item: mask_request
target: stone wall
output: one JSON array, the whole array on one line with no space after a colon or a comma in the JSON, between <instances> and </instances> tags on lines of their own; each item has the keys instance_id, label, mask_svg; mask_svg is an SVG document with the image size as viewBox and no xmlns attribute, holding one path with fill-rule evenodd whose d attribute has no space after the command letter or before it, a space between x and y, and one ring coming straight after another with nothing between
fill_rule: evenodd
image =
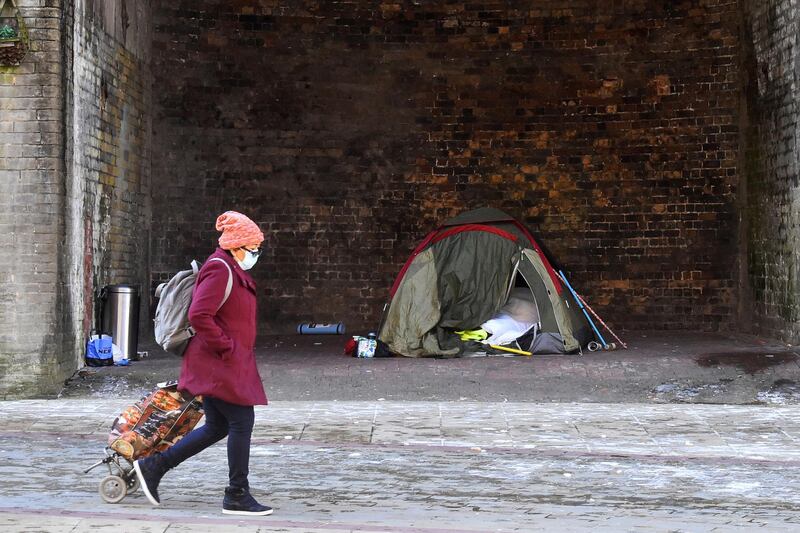
<instances>
[{"instance_id":1,"label":"stone wall","mask_svg":"<svg viewBox=\"0 0 800 533\"><path fill-rule=\"evenodd\" d=\"M460 210L488 205L503 209L527 222L607 321L618 328L716 329L731 326L735 307L739 120L737 112L738 18L736 1L666 2L581 2L545 0L522 10L507 2L348 2L160 1L155 4L154 189L153 284L209 252L215 241L214 216L229 208L252 216L268 232L268 252L253 272L261 289L262 331L289 331L299 320L342 320L355 328L376 326L391 283L411 249L428 230Z\"/></svg>"},{"instance_id":2,"label":"stone wall","mask_svg":"<svg viewBox=\"0 0 800 533\"><path fill-rule=\"evenodd\" d=\"M28 29L30 51L20 66L0 68L0 245L4 251L0 263L0 398L56 392L66 378L82 365L83 347L92 324L94 294L106 283L148 283L150 126L149 2L70 0L16 0Z\"/></svg>"},{"instance_id":3,"label":"stone wall","mask_svg":"<svg viewBox=\"0 0 800 533\"><path fill-rule=\"evenodd\" d=\"M800 59L798 24L800 13L796 2L788 0L748 0L743 2L742 94L743 146L741 167L745 185L741 197L743 233L742 246L743 269L740 314L743 325L759 333L794 343L800 342L800 172L800 136L798 118Z\"/></svg>"}]
</instances>

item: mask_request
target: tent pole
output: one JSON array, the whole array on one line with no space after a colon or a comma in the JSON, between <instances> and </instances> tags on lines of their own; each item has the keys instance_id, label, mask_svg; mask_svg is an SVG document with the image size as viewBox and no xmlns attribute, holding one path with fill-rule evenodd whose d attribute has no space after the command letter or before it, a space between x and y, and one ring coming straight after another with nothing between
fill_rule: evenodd
<instances>
[{"instance_id":1,"label":"tent pole","mask_svg":"<svg viewBox=\"0 0 800 533\"><path fill-rule=\"evenodd\" d=\"M566 286L578 304L578 305L585 315L598 339L604 347L608 345L600 332L587 312L579 295L575 291L567 280L562 271L557 271L557 275Z\"/></svg>"}]
</instances>

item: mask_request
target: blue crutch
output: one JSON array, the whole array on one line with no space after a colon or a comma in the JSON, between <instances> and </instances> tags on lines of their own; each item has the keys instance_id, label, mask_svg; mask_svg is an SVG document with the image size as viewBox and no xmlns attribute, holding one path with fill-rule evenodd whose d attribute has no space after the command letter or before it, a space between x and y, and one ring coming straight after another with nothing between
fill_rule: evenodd
<instances>
[{"instance_id":1,"label":"blue crutch","mask_svg":"<svg viewBox=\"0 0 800 533\"><path fill-rule=\"evenodd\" d=\"M605 340L588 313L585 308L580 297L578 295L567 280L562 271L558 271L559 278L560 278L569 290L579 307L583 312L597 337L602 344L604 349L608 349L609 345Z\"/></svg>"}]
</instances>

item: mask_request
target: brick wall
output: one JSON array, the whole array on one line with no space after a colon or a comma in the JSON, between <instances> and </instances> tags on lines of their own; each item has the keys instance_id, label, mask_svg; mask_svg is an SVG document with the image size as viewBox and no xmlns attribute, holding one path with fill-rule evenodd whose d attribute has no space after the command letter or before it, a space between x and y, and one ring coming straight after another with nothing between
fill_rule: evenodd
<instances>
[{"instance_id":1,"label":"brick wall","mask_svg":"<svg viewBox=\"0 0 800 533\"><path fill-rule=\"evenodd\" d=\"M798 104L800 93L796 81L800 72L800 55L797 31L798 9L796 2L785 0L748 0L743 3L743 50L742 93L744 114L742 165L744 182L741 199L743 228L742 255L744 265L740 311L741 320L759 333L796 343L800 341L800 171L800 135L798 121Z\"/></svg>"},{"instance_id":2,"label":"brick wall","mask_svg":"<svg viewBox=\"0 0 800 533\"><path fill-rule=\"evenodd\" d=\"M17 0L28 35L30 48L22 64L14 67L0 67L0 247L4 251L0 257L0 398L38 389L39 385L52 388L63 378L62 358L57 349L63 342L60 321L59 248L63 228L62 203L63 141L61 117L63 111L62 88L60 1Z\"/></svg>"},{"instance_id":3,"label":"brick wall","mask_svg":"<svg viewBox=\"0 0 800 533\"><path fill-rule=\"evenodd\" d=\"M143 289L142 317L147 317L149 272L150 175L150 46L151 42L149 2L75 0L67 6L69 48L66 128L67 132L66 171L66 242L67 283L72 321L68 328L73 338L82 339L93 326L97 293L103 286L114 284L135 284ZM139 322L146 331L146 319Z\"/></svg>"},{"instance_id":4,"label":"brick wall","mask_svg":"<svg viewBox=\"0 0 800 533\"><path fill-rule=\"evenodd\" d=\"M67 377L82 365L83 346L92 323L94 293L106 283L148 283L150 125L149 2L59 0L17 0L30 34L30 51L21 66L0 68L0 246L4 248L0 271L0 398L35 395L57 391Z\"/></svg>"},{"instance_id":5,"label":"brick wall","mask_svg":"<svg viewBox=\"0 0 800 533\"><path fill-rule=\"evenodd\" d=\"M431 227L464 209L487 205L502 208L528 223L604 317L615 327L716 329L731 324L736 281L737 91L738 18L736 1L669 2L639 1L606 3L547 0L521 10L506 2L238 2L161 0L155 6L155 72L153 274L157 279L208 253L214 242L213 218L222 210L237 209L248 213L268 231L269 252L253 272L260 286L263 330L287 330L303 319L342 320L355 327L375 327L390 284L411 249Z\"/></svg>"}]
</instances>

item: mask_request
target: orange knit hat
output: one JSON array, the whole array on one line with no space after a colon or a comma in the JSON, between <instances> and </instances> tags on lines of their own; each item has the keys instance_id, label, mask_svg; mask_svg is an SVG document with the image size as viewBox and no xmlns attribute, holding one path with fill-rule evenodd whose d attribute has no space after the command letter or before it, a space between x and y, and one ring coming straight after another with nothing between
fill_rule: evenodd
<instances>
[{"instance_id":1,"label":"orange knit hat","mask_svg":"<svg viewBox=\"0 0 800 533\"><path fill-rule=\"evenodd\" d=\"M233 211L227 211L218 217L216 221L216 230L223 232L219 239L219 244L223 249L228 250L236 249L246 246L260 245L264 241L264 236L262 232L252 220L243 214Z\"/></svg>"}]
</instances>

